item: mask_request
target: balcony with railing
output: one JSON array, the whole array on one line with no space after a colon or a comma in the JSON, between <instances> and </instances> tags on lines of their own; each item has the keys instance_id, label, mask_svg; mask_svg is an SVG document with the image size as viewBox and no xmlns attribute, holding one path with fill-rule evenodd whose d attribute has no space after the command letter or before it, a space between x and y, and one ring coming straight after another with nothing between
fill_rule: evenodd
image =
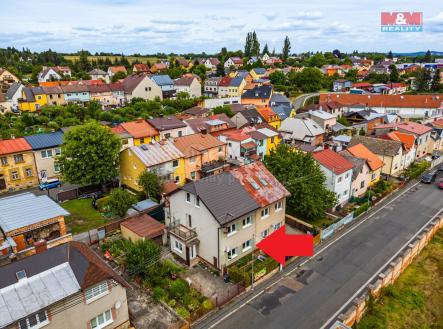
<instances>
[{"instance_id":1,"label":"balcony with railing","mask_svg":"<svg viewBox=\"0 0 443 329\"><path fill-rule=\"evenodd\" d=\"M186 243L196 240L198 241L197 237L197 233L195 229L192 229L185 226L177 222L173 222L169 227L169 233L172 234L177 237L181 240Z\"/></svg>"}]
</instances>

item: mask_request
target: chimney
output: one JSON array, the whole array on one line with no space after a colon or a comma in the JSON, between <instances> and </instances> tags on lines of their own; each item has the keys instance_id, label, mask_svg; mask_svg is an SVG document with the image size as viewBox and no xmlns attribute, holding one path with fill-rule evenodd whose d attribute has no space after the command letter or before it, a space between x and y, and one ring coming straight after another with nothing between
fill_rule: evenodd
<instances>
[{"instance_id":1,"label":"chimney","mask_svg":"<svg viewBox=\"0 0 443 329\"><path fill-rule=\"evenodd\" d=\"M207 129L206 128L202 128L204 129L200 129L202 130L200 131L202 135L207 135Z\"/></svg>"},{"instance_id":2,"label":"chimney","mask_svg":"<svg viewBox=\"0 0 443 329\"><path fill-rule=\"evenodd\" d=\"M36 249L36 254L39 254L45 252L47 249L47 241L43 239L34 243L35 251Z\"/></svg>"}]
</instances>

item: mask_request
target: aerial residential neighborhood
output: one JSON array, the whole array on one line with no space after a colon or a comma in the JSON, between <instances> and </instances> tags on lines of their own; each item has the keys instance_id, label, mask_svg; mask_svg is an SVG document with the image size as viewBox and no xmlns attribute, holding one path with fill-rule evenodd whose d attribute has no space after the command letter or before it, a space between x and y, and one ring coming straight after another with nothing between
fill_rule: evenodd
<instances>
[{"instance_id":1,"label":"aerial residential neighborhood","mask_svg":"<svg viewBox=\"0 0 443 329\"><path fill-rule=\"evenodd\" d=\"M65 1L29 2L5 4L0 12L0 287L0 328L171 329L262 329L439 328L442 322L443 192L443 52L437 50L441 36L441 9L431 0L419 12L399 8L392 12L365 0L356 8L333 8L323 0L305 4L281 0L271 3L207 3L204 11L188 2L153 3L81 1L75 6ZM58 19L39 20L31 13L57 14ZM370 23L363 22L359 15L371 16Z\"/></svg>"}]
</instances>

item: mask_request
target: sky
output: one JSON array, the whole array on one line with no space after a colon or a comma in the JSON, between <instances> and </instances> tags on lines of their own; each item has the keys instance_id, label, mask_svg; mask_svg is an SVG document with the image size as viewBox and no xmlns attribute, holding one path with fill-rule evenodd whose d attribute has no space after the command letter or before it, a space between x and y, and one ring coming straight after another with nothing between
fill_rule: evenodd
<instances>
[{"instance_id":1,"label":"sky","mask_svg":"<svg viewBox=\"0 0 443 329\"><path fill-rule=\"evenodd\" d=\"M0 48L11 46L19 48L25 47L35 51L51 49L61 52L75 52L83 48L93 53L101 52L153 54L158 52L171 53L182 53L197 52L216 53L224 46L231 50L243 49L247 32L255 30L262 48L266 44L280 53L285 35L290 37L293 54L308 51L331 51L336 48L346 52L354 51L409 52L429 50L443 51L443 0L437 0L254 0L231 1L223 0L170 0L166 1L124 0L0 0ZM381 11L423 11L424 31L420 33L385 33L380 31L380 15Z\"/></svg>"}]
</instances>

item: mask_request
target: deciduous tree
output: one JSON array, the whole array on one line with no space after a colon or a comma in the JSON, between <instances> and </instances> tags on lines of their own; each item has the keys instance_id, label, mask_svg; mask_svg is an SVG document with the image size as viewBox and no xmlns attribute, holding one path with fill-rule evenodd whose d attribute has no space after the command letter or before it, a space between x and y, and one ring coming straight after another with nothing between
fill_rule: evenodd
<instances>
[{"instance_id":1,"label":"deciduous tree","mask_svg":"<svg viewBox=\"0 0 443 329\"><path fill-rule=\"evenodd\" d=\"M138 185L141 186L144 192L146 197L151 199L158 200L162 191L163 185L162 179L160 177L155 171L150 171L146 170L142 173L141 173L138 179Z\"/></svg>"},{"instance_id":2,"label":"deciduous tree","mask_svg":"<svg viewBox=\"0 0 443 329\"><path fill-rule=\"evenodd\" d=\"M287 145L281 143L265 160L265 165L271 172L286 188L292 194L287 201L287 208L288 212L299 216L306 220L311 220L320 218L324 216L326 210L332 208L336 202L336 195L325 187L325 177L319 166L310 153L306 154L300 151L292 149Z\"/></svg>"},{"instance_id":3,"label":"deciduous tree","mask_svg":"<svg viewBox=\"0 0 443 329\"><path fill-rule=\"evenodd\" d=\"M126 213L131 206L133 204L137 202L137 198L132 194L125 190L120 188L117 188L112 191L106 204L109 208L112 213L121 217L125 216Z\"/></svg>"},{"instance_id":4,"label":"deciduous tree","mask_svg":"<svg viewBox=\"0 0 443 329\"><path fill-rule=\"evenodd\" d=\"M57 160L60 165L63 180L71 183L83 185L102 184L114 180L118 175L118 169L119 152L121 144L120 139L107 128L94 122L89 122L87 124L73 128L64 134L64 142L62 146L61 154Z\"/></svg>"}]
</instances>

